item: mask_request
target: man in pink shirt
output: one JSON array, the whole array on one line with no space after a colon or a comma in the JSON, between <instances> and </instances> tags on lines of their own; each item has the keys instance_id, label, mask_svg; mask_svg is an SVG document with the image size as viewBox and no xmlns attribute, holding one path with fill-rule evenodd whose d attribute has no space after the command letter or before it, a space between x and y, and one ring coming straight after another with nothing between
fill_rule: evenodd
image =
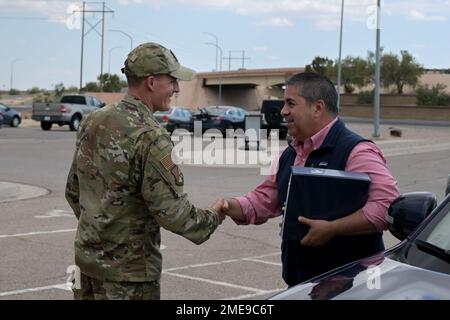
<instances>
[{"instance_id":1,"label":"man in pink shirt","mask_svg":"<svg viewBox=\"0 0 450 320\"><path fill-rule=\"evenodd\" d=\"M282 247L283 277L287 284L291 286L299 283L344 264L384 250L381 232L387 228L386 216L390 203L400 195L397 183L388 170L381 150L372 142L347 129L342 121L338 118L337 93L332 82L327 78L318 74L309 72L293 75L287 80L284 97L285 103L281 113L288 123L288 132L294 138L287 148L282 152L273 166L273 174L269 175L263 183L244 196L235 198L227 199L228 208L226 213L238 224L261 224L272 218L282 214L282 208L285 203L291 166L305 166L367 173L371 180L368 201L363 207L345 217L331 221L299 218L299 222L309 226L309 231L301 241L293 240L283 240ZM317 202L324 199L312 199Z\"/></svg>"}]
</instances>

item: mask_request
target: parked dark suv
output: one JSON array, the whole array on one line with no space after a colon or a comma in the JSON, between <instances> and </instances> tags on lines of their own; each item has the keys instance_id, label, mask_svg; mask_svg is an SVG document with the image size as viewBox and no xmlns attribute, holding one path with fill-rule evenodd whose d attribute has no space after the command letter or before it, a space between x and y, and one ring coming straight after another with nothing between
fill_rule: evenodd
<instances>
[{"instance_id":1,"label":"parked dark suv","mask_svg":"<svg viewBox=\"0 0 450 320\"><path fill-rule=\"evenodd\" d=\"M287 123L281 115L281 110L284 104L284 100L263 100L261 110L262 118L261 129L267 129L267 136L269 137L271 130L279 130L279 139L285 139L287 135L288 130L287 129Z\"/></svg>"}]
</instances>

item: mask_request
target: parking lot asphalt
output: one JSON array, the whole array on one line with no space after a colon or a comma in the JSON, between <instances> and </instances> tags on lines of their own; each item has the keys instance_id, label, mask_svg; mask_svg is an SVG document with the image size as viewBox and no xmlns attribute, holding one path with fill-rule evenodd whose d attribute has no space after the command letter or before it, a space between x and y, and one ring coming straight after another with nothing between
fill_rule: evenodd
<instances>
[{"instance_id":1,"label":"parking lot asphalt","mask_svg":"<svg viewBox=\"0 0 450 320\"><path fill-rule=\"evenodd\" d=\"M37 187L46 192L33 198L2 202L0 197L0 288L0 299L72 299L72 295L65 284L68 277L66 271L73 263L73 241L77 222L64 198L64 187L73 152L76 134L63 127L44 132L32 122L31 125L17 128L4 127L0 130L0 187L5 192L17 194L18 188ZM227 218L207 243L197 246L170 232L162 231L163 256L162 299L263 299L286 287L281 277L279 225L280 219L276 218L261 226L238 226ZM401 192L422 191L435 192L439 199L443 198L447 179L450 169L450 127L395 125L402 130L402 137L389 137L389 125L381 125L381 138L376 140L385 155L392 173L398 180ZM228 166L200 164L181 165L185 178L185 189L194 205L206 207L210 201L221 196L238 196L250 191L264 179L257 165ZM369 124L349 122L348 127L363 135L370 136L374 128ZM387 231L384 238L388 248L398 242ZM287 144L283 140L279 146Z\"/></svg>"}]
</instances>

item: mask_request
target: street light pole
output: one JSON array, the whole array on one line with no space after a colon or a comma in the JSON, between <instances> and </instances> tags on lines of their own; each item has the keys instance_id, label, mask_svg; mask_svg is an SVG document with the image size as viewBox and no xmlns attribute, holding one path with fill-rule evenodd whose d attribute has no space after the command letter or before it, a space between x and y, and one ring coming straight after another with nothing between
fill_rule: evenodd
<instances>
[{"instance_id":1,"label":"street light pole","mask_svg":"<svg viewBox=\"0 0 450 320\"><path fill-rule=\"evenodd\" d=\"M108 73L111 74L110 72L111 58L111 53L114 49L123 48L120 46L116 46L110 49L109 50L108 66Z\"/></svg>"},{"instance_id":2,"label":"street light pole","mask_svg":"<svg viewBox=\"0 0 450 320\"><path fill-rule=\"evenodd\" d=\"M342 43L343 25L344 5L344 0L342 0L341 3L341 12L340 31L340 36L339 49L338 66L337 85L338 97L337 102L337 106L339 112L340 110L340 98L341 78L342 70L341 61Z\"/></svg>"},{"instance_id":3,"label":"street light pole","mask_svg":"<svg viewBox=\"0 0 450 320\"><path fill-rule=\"evenodd\" d=\"M220 71L219 80L219 93L218 106L221 106L222 104L222 73L221 75L222 69L222 56L223 52L221 47L216 44L211 42L207 42L206 45L212 45L216 47L220 52L220 68L219 73Z\"/></svg>"},{"instance_id":4,"label":"street light pole","mask_svg":"<svg viewBox=\"0 0 450 320\"><path fill-rule=\"evenodd\" d=\"M127 33L124 32L120 30L108 30L111 32L117 32L122 34L126 36L130 39L130 51L133 50L133 40L132 36Z\"/></svg>"},{"instance_id":5,"label":"street light pole","mask_svg":"<svg viewBox=\"0 0 450 320\"><path fill-rule=\"evenodd\" d=\"M380 137L379 126L380 128L380 27L381 29L380 22L380 0L377 0L377 9L376 44L376 51L375 60L376 58L375 67L375 82L374 105L374 128L373 137Z\"/></svg>"},{"instance_id":6,"label":"street light pole","mask_svg":"<svg viewBox=\"0 0 450 320\"><path fill-rule=\"evenodd\" d=\"M210 35L215 38L216 54L215 69L217 72L218 68L218 46L219 48L218 42L218 38L215 34L208 32L204 32L202 33Z\"/></svg>"},{"instance_id":7,"label":"street light pole","mask_svg":"<svg viewBox=\"0 0 450 320\"><path fill-rule=\"evenodd\" d=\"M10 85L10 90L14 89L13 88L13 78L14 68L14 64L19 61L23 59L16 59L11 62L11 70Z\"/></svg>"}]
</instances>

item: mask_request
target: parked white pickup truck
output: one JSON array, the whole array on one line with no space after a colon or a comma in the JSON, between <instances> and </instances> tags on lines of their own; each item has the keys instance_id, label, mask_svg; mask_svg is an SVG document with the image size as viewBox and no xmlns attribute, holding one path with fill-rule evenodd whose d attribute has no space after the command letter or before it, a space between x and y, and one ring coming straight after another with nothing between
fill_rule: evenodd
<instances>
[{"instance_id":1,"label":"parked white pickup truck","mask_svg":"<svg viewBox=\"0 0 450 320\"><path fill-rule=\"evenodd\" d=\"M50 130L54 122L60 126L68 124L71 131L77 131L79 127L82 118L89 113L106 105L94 96L82 95L63 95L59 103L34 103L32 110L32 120L40 121L42 130Z\"/></svg>"}]
</instances>

